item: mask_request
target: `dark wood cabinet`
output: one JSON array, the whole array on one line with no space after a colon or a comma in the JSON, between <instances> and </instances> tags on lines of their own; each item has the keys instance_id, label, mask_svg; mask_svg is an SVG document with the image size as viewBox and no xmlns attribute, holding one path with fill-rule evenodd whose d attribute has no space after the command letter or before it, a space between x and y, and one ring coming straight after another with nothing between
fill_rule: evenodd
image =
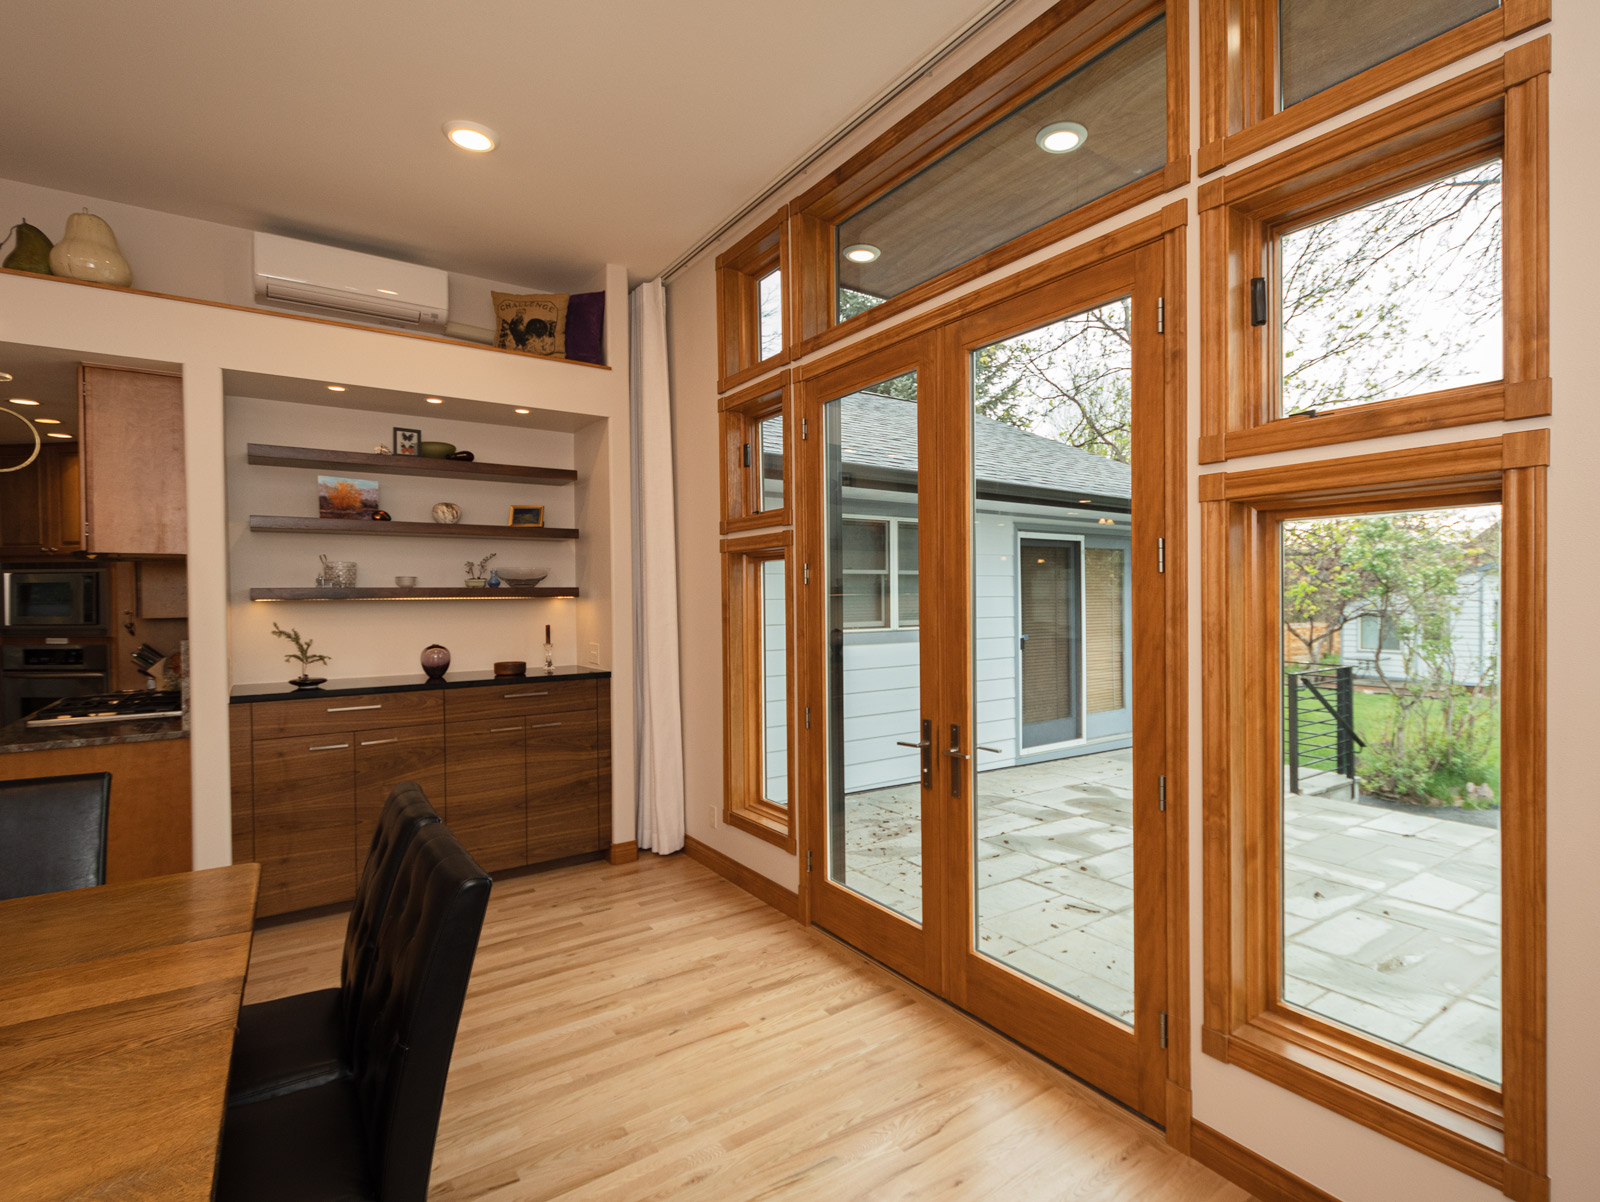
<instances>
[{"instance_id":1,"label":"dark wood cabinet","mask_svg":"<svg viewBox=\"0 0 1600 1202\"><path fill-rule=\"evenodd\" d=\"M252 749L252 778L255 856L262 869L257 913L274 914L346 900L353 896L356 876L353 848L355 832L354 737L348 731L310 736L254 741Z\"/></svg>"},{"instance_id":2,"label":"dark wood cabinet","mask_svg":"<svg viewBox=\"0 0 1600 1202\"><path fill-rule=\"evenodd\" d=\"M611 834L609 680L527 680L451 689L423 686L402 691L265 701L231 707L232 785L235 859L255 858L263 867L258 913L264 916L350 899L381 807L394 786L409 779L420 784L463 845L491 872L610 850Z\"/></svg>"},{"instance_id":3,"label":"dark wood cabinet","mask_svg":"<svg viewBox=\"0 0 1600 1202\"><path fill-rule=\"evenodd\" d=\"M455 799L446 820L462 844L487 871L527 864L524 726L522 718L500 718L467 723L449 723L445 736L446 796Z\"/></svg>"},{"instance_id":4,"label":"dark wood cabinet","mask_svg":"<svg viewBox=\"0 0 1600 1202\"><path fill-rule=\"evenodd\" d=\"M19 471L0 473L0 553L49 554L82 550L83 534L78 450L74 447L42 447L33 463ZM19 462L14 456L6 462Z\"/></svg>"},{"instance_id":5,"label":"dark wood cabinet","mask_svg":"<svg viewBox=\"0 0 1600 1202\"><path fill-rule=\"evenodd\" d=\"M448 820L445 763L445 739L442 723L419 726L406 726L358 732L355 737L355 803L356 807L355 852L358 874L384 804L393 788L406 781L414 781L422 787L441 815Z\"/></svg>"}]
</instances>

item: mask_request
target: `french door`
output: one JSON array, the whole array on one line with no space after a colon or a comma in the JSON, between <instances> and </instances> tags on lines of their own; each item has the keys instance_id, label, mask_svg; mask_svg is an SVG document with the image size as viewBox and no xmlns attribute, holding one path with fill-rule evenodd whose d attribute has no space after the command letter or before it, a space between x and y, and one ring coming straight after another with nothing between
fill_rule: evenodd
<instances>
[{"instance_id":1,"label":"french door","mask_svg":"<svg viewBox=\"0 0 1600 1202\"><path fill-rule=\"evenodd\" d=\"M836 356L808 372L800 387L799 628L804 886L810 920L1156 1120L1165 1120L1167 957L1165 805L1167 657L1165 359L1158 317L1163 255L1157 244L963 313L929 331Z\"/></svg>"}]
</instances>

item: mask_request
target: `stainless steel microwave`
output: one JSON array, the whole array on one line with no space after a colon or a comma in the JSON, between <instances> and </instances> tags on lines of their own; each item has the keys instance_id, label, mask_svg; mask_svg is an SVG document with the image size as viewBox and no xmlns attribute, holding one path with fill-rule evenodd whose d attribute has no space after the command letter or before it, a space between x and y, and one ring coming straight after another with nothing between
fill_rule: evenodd
<instances>
[{"instance_id":1,"label":"stainless steel microwave","mask_svg":"<svg viewBox=\"0 0 1600 1202\"><path fill-rule=\"evenodd\" d=\"M100 569L59 569L41 568L7 570L0 574L3 584L3 633L9 636L47 634L105 635L106 573Z\"/></svg>"}]
</instances>

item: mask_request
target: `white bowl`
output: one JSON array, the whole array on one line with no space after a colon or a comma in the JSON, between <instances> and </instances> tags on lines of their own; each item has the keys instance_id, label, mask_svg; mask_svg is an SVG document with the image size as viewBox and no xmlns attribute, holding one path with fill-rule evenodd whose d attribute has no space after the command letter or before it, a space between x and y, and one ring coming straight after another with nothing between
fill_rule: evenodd
<instances>
[{"instance_id":1,"label":"white bowl","mask_svg":"<svg viewBox=\"0 0 1600 1202\"><path fill-rule=\"evenodd\" d=\"M506 585L512 587L535 587L549 575L549 569L531 568L501 568L498 573L501 581Z\"/></svg>"},{"instance_id":2,"label":"white bowl","mask_svg":"<svg viewBox=\"0 0 1600 1202\"><path fill-rule=\"evenodd\" d=\"M417 577L413 576L397 576L394 578L396 586L403 588L408 588L415 587L417 582Z\"/></svg>"}]
</instances>

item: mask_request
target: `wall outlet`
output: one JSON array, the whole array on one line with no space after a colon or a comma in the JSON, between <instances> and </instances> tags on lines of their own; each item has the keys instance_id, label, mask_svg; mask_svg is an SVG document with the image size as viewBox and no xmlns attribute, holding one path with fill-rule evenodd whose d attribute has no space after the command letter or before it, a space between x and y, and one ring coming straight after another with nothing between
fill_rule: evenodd
<instances>
[{"instance_id":1,"label":"wall outlet","mask_svg":"<svg viewBox=\"0 0 1600 1202\"><path fill-rule=\"evenodd\" d=\"M596 642L591 642L589 645L588 661L591 666L598 667L601 665L600 654L600 645Z\"/></svg>"},{"instance_id":2,"label":"wall outlet","mask_svg":"<svg viewBox=\"0 0 1600 1202\"><path fill-rule=\"evenodd\" d=\"M712 827L716 828L720 826L720 807L714 804L708 807Z\"/></svg>"}]
</instances>

